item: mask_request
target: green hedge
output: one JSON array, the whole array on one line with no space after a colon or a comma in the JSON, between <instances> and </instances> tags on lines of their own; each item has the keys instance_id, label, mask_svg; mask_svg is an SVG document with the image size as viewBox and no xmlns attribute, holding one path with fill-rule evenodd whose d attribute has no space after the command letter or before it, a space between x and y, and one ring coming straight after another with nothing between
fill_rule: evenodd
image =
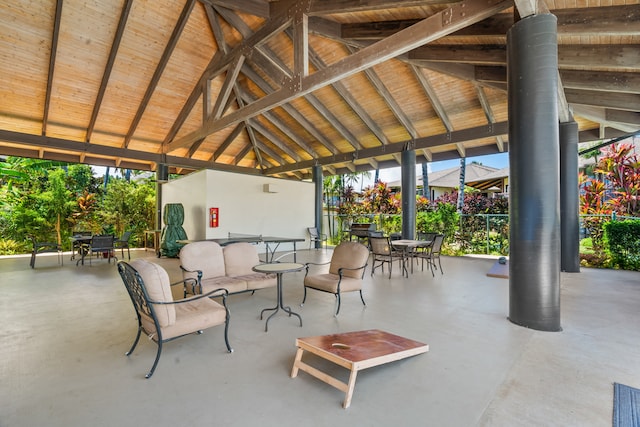
<instances>
[{"instance_id":1,"label":"green hedge","mask_svg":"<svg viewBox=\"0 0 640 427\"><path fill-rule=\"evenodd\" d=\"M604 237L611 256L612 264L622 269L640 271L640 220L625 220L623 221L611 221L604 224Z\"/></svg>"}]
</instances>

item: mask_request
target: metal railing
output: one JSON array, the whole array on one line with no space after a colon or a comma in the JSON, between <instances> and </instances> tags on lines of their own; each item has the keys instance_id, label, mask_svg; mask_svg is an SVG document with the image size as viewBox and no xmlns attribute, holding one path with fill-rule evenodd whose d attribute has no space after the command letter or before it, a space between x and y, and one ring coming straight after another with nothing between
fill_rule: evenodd
<instances>
[{"instance_id":1,"label":"metal railing","mask_svg":"<svg viewBox=\"0 0 640 427\"><path fill-rule=\"evenodd\" d=\"M474 215L461 215L455 238L456 243L467 253L476 253L508 255L509 251L509 214L476 214ZM388 234L401 231L401 215L375 214L367 214L352 216L347 216L334 214L324 217L324 225L332 243L336 244L348 237L349 225L352 222L375 222L378 229ZM585 219L592 218L600 218L604 221L613 220L636 220L640 218L614 215L580 215L579 227L580 233L580 239L590 237L589 230L585 225Z\"/></svg>"}]
</instances>

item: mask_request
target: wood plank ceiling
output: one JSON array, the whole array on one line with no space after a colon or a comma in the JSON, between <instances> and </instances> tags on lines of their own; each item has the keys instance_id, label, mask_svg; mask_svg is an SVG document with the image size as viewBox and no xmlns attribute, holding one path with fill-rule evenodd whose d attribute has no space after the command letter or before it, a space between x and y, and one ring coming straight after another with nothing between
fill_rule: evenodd
<instances>
[{"instance_id":1,"label":"wood plank ceiling","mask_svg":"<svg viewBox=\"0 0 640 427\"><path fill-rule=\"evenodd\" d=\"M516 15L526 16L537 10L554 14L558 19L559 108L561 122L574 117L579 125L581 142L637 132L640 126L640 0L547 0L541 3L505 0L314 0L295 1L235 0L13 0L0 4L0 155L13 155L154 171L158 163L167 163L175 174L206 168L299 179L309 178L312 166L322 164L325 175L399 166L401 150L416 149L418 163L507 151L506 34Z\"/></svg>"}]
</instances>

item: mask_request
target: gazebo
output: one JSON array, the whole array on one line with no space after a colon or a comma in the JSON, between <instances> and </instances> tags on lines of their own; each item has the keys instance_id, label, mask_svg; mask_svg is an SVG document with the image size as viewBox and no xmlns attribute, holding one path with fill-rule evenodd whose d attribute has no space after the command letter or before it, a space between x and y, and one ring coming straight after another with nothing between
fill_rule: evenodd
<instances>
[{"instance_id":1,"label":"gazebo","mask_svg":"<svg viewBox=\"0 0 640 427\"><path fill-rule=\"evenodd\" d=\"M156 2L63 0L38 2L16 0L0 5L0 154L157 171L161 181L167 172L184 174L206 168L299 180L311 178L321 186L321 176L402 165L402 186L415 187L415 163L509 151L512 204L511 267L511 321L529 327L559 331L559 270L577 271L577 143L636 133L640 120L639 2L613 5L609 2L465 0L461 1L378 0L374 1L161 0ZM403 200L403 235L412 235L415 205Z\"/></svg>"}]
</instances>

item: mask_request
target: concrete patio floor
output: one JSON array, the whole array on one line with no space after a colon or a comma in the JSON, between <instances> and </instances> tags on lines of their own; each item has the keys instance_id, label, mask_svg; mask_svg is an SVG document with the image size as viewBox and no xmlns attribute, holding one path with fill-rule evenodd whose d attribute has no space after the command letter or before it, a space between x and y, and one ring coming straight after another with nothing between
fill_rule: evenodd
<instances>
[{"instance_id":1,"label":"concrete patio floor","mask_svg":"<svg viewBox=\"0 0 640 427\"><path fill-rule=\"evenodd\" d=\"M259 317L260 310L275 304L275 288L230 297L230 340L235 352L226 353L221 326L165 344L158 368L150 380L143 379L155 357L156 345L143 337L132 357L123 356L135 337L136 323L132 305L114 265L102 260L77 268L65 254L65 265L57 266L55 257L38 256L35 270L30 269L28 257L0 258L0 427L51 426L425 426L611 426L614 381L640 388L640 272L582 269L582 273L562 274L562 332L540 332L517 326L508 321L509 281L485 276L496 260L477 258L443 258L444 275L418 271L404 279L396 267L390 280L387 274L365 275L364 296L368 307L363 307L357 293L344 294L340 316L334 318L334 296L309 290L307 303L301 308L303 272L284 275L284 301L302 316L303 328L294 317L278 314L270 321L268 333ZM429 353L359 372L351 407L342 409L343 393L303 372L290 379L296 338L374 328L430 344ZM156 259L152 253L134 249L131 257L148 257L164 266L175 281L180 278L178 259ZM301 250L298 261L321 261L329 258L332 250ZM305 360L345 380L348 371L305 355Z\"/></svg>"}]
</instances>

